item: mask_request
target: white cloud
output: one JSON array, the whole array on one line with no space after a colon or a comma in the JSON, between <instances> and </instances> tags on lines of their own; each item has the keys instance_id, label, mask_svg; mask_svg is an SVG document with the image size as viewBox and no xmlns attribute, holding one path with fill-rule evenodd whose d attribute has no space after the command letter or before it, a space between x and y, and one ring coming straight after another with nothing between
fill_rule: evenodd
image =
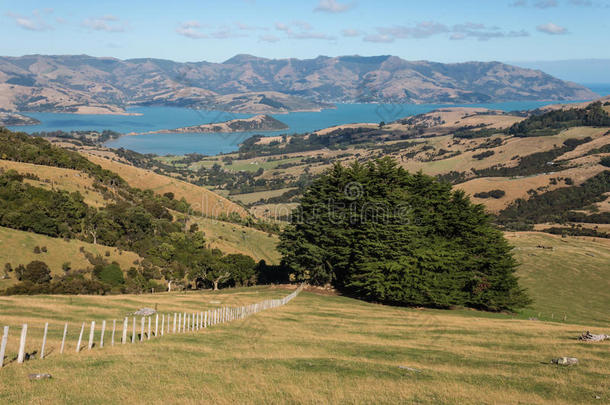
<instances>
[{"instance_id":1,"label":"white cloud","mask_svg":"<svg viewBox=\"0 0 610 405\"><path fill-rule=\"evenodd\" d=\"M556 0L537 0L531 5L536 8L543 9L557 7L559 6L559 2ZM528 7L529 5L528 1L526 0L514 0L510 5L510 6L515 7ZM581 0L577 0L575 1L579 1Z\"/></svg>"},{"instance_id":2,"label":"white cloud","mask_svg":"<svg viewBox=\"0 0 610 405\"><path fill-rule=\"evenodd\" d=\"M529 36L528 32L524 30L516 31L504 31L499 27L493 26L489 26L479 23L468 22L451 26L432 21L427 21L418 23L412 26L403 26L381 27L376 28L379 35L368 35L363 39L368 42L392 42L397 39L424 39L439 35L448 35L449 39L453 40L476 39L480 41L485 41L497 38L512 38Z\"/></svg>"},{"instance_id":3,"label":"white cloud","mask_svg":"<svg viewBox=\"0 0 610 405\"><path fill-rule=\"evenodd\" d=\"M539 32L542 32L551 35L560 35L567 34L568 30L564 27L555 24L551 22L548 22L550 23L540 25L536 27Z\"/></svg>"},{"instance_id":4,"label":"white cloud","mask_svg":"<svg viewBox=\"0 0 610 405\"><path fill-rule=\"evenodd\" d=\"M195 21L188 21L183 23L176 29L176 33L183 36L193 39L197 39L208 38L208 36L200 31L200 29L202 26L199 22Z\"/></svg>"},{"instance_id":5,"label":"white cloud","mask_svg":"<svg viewBox=\"0 0 610 405\"><path fill-rule=\"evenodd\" d=\"M559 5L557 0L539 0L534 3L534 7L542 9L557 7Z\"/></svg>"},{"instance_id":6,"label":"white cloud","mask_svg":"<svg viewBox=\"0 0 610 405\"><path fill-rule=\"evenodd\" d=\"M12 18L15 23L20 27L26 30L33 31L48 31L54 28L46 22L44 16L53 13L53 9L45 9L41 11L39 10L34 10L30 16L26 16L10 12L5 13L6 16Z\"/></svg>"},{"instance_id":7,"label":"white cloud","mask_svg":"<svg viewBox=\"0 0 610 405\"><path fill-rule=\"evenodd\" d=\"M380 27L376 29L380 34L402 39L407 38L427 38L442 33L450 32L450 29L446 25L430 21L421 22L412 27L406 26Z\"/></svg>"},{"instance_id":8,"label":"white cloud","mask_svg":"<svg viewBox=\"0 0 610 405\"><path fill-rule=\"evenodd\" d=\"M94 17L88 18L83 21L81 25L86 28L96 31L115 32L122 32L126 30L127 26L126 22L121 22L119 18L113 15L105 15L100 17Z\"/></svg>"},{"instance_id":9,"label":"white cloud","mask_svg":"<svg viewBox=\"0 0 610 405\"><path fill-rule=\"evenodd\" d=\"M264 42L275 43L281 40L280 39L280 38L274 35L270 34L266 34L259 37L259 40Z\"/></svg>"},{"instance_id":10,"label":"white cloud","mask_svg":"<svg viewBox=\"0 0 610 405\"><path fill-rule=\"evenodd\" d=\"M342 31L342 35L345 37L357 37L363 34L360 31L356 29L343 29Z\"/></svg>"},{"instance_id":11,"label":"white cloud","mask_svg":"<svg viewBox=\"0 0 610 405\"><path fill-rule=\"evenodd\" d=\"M318 6L313 10L316 11L326 12L333 13L339 13L347 11L355 7L355 3L340 3L336 0L320 0Z\"/></svg>"},{"instance_id":12,"label":"white cloud","mask_svg":"<svg viewBox=\"0 0 610 405\"><path fill-rule=\"evenodd\" d=\"M280 22L276 22L275 24L275 28L280 31L287 32L285 33L289 33L293 30L288 25Z\"/></svg>"},{"instance_id":13,"label":"white cloud","mask_svg":"<svg viewBox=\"0 0 610 405\"><path fill-rule=\"evenodd\" d=\"M335 37L324 33L314 32L303 32L299 33L295 33L291 35L292 38L302 40L306 39L325 40L332 40L336 39Z\"/></svg>"},{"instance_id":14,"label":"white cloud","mask_svg":"<svg viewBox=\"0 0 610 405\"><path fill-rule=\"evenodd\" d=\"M263 27L249 25L241 22L236 22L235 24L238 29L244 31L252 31L263 30L267 30L267 28L263 28Z\"/></svg>"},{"instance_id":15,"label":"white cloud","mask_svg":"<svg viewBox=\"0 0 610 405\"><path fill-rule=\"evenodd\" d=\"M288 24L280 22L275 22L275 29L282 32L289 38L303 40L307 39L324 40L335 40L336 37L325 33L313 31L313 27L308 22L296 20Z\"/></svg>"},{"instance_id":16,"label":"white cloud","mask_svg":"<svg viewBox=\"0 0 610 405\"><path fill-rule=\"evenodd\" d=\"M395 39L393 36L380 34L371 34L371 35L364 36L363 41L375 43L391 43L395 41Z\"/></svg>"}]
</instances>

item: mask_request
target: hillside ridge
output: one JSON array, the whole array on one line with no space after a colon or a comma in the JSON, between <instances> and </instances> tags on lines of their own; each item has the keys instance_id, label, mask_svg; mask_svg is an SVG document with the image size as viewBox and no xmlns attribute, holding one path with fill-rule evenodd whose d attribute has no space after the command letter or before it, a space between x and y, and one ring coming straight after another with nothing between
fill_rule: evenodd
<instances>
[{"instance_id":1,"label":"hillside ridge","mask_svg":"<svg viewBox=\"0 0 610 405\"><path fill-rule=\"evenodd\" d=\"M238 55L222 63L200 62L182 63L158 59L130 59L100 58L83 55L29 55L18 57L0 57L0 109L8 111L40 111L121 114L127 106L150 104L261 113L296 111L312 111L328 107L328 103L372 102L393 103L469 103L532 100L581 100L594 98L596 94L581 85L563 81L540 71L508 65L498 62L468 62L453 64L423 61L408 61L395 56L362 57L358 56L320 57L313 59L267 59L246 55Z\"/></svg>"}]
</instances>

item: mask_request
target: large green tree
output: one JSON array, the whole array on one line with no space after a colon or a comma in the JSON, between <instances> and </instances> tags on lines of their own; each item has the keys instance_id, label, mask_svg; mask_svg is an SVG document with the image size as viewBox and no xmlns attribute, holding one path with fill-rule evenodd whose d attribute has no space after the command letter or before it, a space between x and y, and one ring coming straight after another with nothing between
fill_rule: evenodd
<instances>
[{"instance_id":1,"label":"large green tree","mask_svg":"<svg viewBox=\"0 0 610 405\"><path fill-rule=\"evenodd\" d=\"M510 247L500 231L494 228L482 205L474 205L462 191L453 191L450 185L420 173L410 174L388 157L365 165L355 163L348 167L336 165L317 179L304 195L291 223L281 235L280 249L284 264L292 268L298 278L316 284L330 283L342 291L363 299L394 304L439 307L462 305L490 310L512 309L526 305L529 301L525 293L519 286L515 275L516 265Z\"/></svg>"}]
</instances>

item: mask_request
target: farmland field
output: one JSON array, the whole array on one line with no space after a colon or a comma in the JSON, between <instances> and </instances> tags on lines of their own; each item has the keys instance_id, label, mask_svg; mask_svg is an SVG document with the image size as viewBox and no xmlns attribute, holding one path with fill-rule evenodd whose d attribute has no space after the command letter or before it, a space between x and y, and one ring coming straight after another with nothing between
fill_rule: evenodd
<instances>
[{"instance_id":1,"label":"farmland field","mask_svg":"<svg viewBox=\"0 0 610 405\"><path fill-rule=\"evenodd\" d=\"M135 403L342 403L503 403L571 404L593 402L596 396L606 400L609 391L610 355L605 344L583 344L574 338L590 327L573 323L529 321L502 314L491 315L474 311L421 310L381 306L347 298L304 292L286 306L262 312L249 318L197 332L169 335L140 344L119 345L75 353L76 330L71 331L67 352L61 356L57 352L61 321L70 321L71 328L78 329L82 320L119 318L139 307L158 305L159 312L204 309L226 303L242 304L287 295L289 290L264 287L213 292L203 292L104 297L1 297L0 319L13 325L28 319L32 325L31 336L39 336L45 316L59 321L52 327L48 359L26 361L25 365L10 364L0 371L0 403L115 403L129 401ZM576 367L560 367L549 363L552 357L573 355L581 361ZM26 375L39 372L50 373L53 379L30 382ZM35 350L40 340L33 340L27 351ZM16 347L14 335L9 345Z\"/></svg>"}]
</instances>

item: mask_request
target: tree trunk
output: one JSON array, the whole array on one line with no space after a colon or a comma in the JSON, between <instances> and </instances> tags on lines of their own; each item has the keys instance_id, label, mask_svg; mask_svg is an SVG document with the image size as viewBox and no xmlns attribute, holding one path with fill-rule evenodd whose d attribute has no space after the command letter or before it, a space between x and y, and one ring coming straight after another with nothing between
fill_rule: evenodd
<instances>
[{"instance_id":1,"label":"tree trunk","mask_svg":"<svg viewBox=\"0 0 610 405\"><path fill-rule=\"evenodd\" d=\"M214 280L213 283L213 290L216 291L218 290L218 284L219 280L217 279L218 280Z\"/></svg>"},{"instance_id":2,"label":"tree trunk","mask_svg":"<svg viewBox=\"0 0 610 405\"><path fill-rule=\"evenodd\" d=\"M169 280L168 285L168 292L171 292L171 286L172 280Z\"/></svg>"}]
</instances>

